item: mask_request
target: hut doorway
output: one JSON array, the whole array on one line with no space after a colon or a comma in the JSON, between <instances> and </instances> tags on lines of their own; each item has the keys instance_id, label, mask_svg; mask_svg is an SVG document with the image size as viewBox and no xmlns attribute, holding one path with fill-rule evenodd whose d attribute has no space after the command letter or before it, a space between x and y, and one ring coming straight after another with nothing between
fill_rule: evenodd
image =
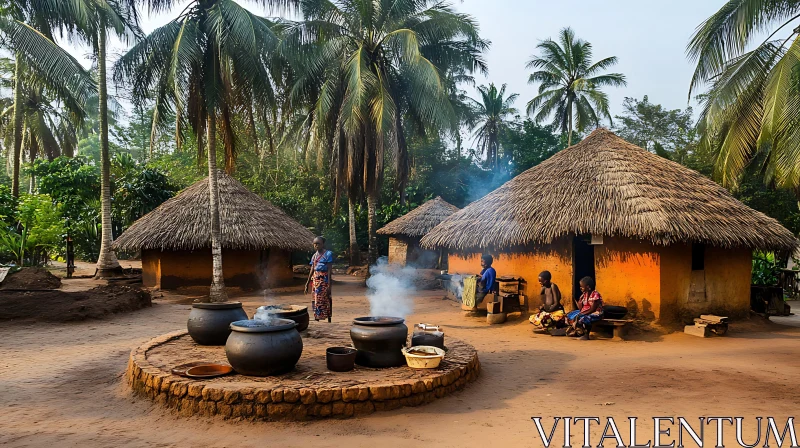
<instances>
[{"instance_id":1,"label":"hut doorway","mask_svg":"<svg viewBox=\"0 0 800 448\"><path fill-rule=\"evenodd\" d=\"M588 276L595 278L595 267L594 246L590 244L585 236L576 236L573 241L573 300L576 301L581 295L579 283L582 278Z\"/></svg>"}]
</instances>

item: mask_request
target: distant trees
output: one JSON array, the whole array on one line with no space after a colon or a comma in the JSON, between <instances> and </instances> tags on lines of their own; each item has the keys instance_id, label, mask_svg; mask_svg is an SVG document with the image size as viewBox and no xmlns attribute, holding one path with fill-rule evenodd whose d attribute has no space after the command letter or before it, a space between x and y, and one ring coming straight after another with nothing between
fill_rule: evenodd
<instances>
[{"instance_id":1,"label":"distant trees","mask_svg":"<svg viewBox=\"0 0 800 448\"><path fill-rule=\"evenodd\" d=\"M505 84L498 90L492 82L488 87L480 85L477 89L481 96L480 100L473 100L473 119L475 123L474 136L480 152L486 155L488 165L496 169L498 165L498 155L501 133L508 131L508 120L518 112L512 105L519 95L513 94L505 95L506 86Z\"/></svg>"}]
</instances>

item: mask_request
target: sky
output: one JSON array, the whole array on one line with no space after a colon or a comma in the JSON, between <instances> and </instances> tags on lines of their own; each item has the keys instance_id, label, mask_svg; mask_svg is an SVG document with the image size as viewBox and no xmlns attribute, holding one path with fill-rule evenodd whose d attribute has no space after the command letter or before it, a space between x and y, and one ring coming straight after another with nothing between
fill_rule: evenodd
<instances>
[{"instance_id":1,"label":"sky","mask_svg":"<svg viewBox=\"0 0 800 448\"><path fill-rule=\"evenodd\" d=\"M524 114L526 102L537 94L537 85L528 85L527 80L530 71L524 65L536 52L536 44L547 38L557 39L560 29L570 26L577 36L592 43L595 61L610 56L618 56L619 64L610 70L625 74L628 83L626 87L604 89L609 94L612 115L621 114L624 97L642 98L646 94L651 101L672 110L696 104L688 101L688 88L694 66L685 57L685 48L695 28L724 4L724 0L673 0L665 1L643 0L457 0L452 3L456 10L472 15L480 25L481 35L493 43L485 57L489 66L488 77L477 76L477 84L508 84L507 92L520 94L515 106ZM156 15L143 14L142 28L147 33L173 19L189 0L169 12ZM256 13L266 15L264 8L252 1L240 0L241 4ZM71 48L71 52L88 64L85 49ZM112 45L110 55L119 54L124 48L118 43ZM468 86L467 91L475 98L478 93Z\"/></svg>"}]
</instances>

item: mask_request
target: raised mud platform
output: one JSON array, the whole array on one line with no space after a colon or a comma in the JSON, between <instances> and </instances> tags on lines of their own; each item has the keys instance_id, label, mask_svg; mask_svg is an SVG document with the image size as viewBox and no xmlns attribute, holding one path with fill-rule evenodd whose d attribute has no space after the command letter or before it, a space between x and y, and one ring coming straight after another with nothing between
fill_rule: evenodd
<instances>
[{"instance_id":1,"label":"raised mud platform","mask_svg":"<svg viewBox=\"0 0 800 448\"><path fill-rule=\"evenodd\" d=\"M235 374L208 380L194 380L170 374L172 368L184 363L201 360L226 363L224 347L209 347L196 345L185 331L170 333L153 339L132 351L125 377L135 394L149 398L186 416L199 415L219 415L224 417L271 421L329 418L346 418L408 406L419 406L463 388L480 374L480 364L476 350L470 345L450 337L446 338L447 355L437 369L418 370L407 367L376 369L357 366L353 371L340 373L327 371L324 351L327 347L350 344L349 327L335 324L325 324L322 329L310 329L303 336L304 352L294 371L283 375L261 378Z\"/></svg>"}]
</instances>

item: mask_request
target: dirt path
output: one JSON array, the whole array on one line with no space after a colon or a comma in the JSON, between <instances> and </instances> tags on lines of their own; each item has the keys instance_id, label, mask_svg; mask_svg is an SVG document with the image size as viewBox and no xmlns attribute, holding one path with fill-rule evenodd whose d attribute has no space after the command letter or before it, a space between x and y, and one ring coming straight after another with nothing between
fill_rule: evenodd
<instances>
[{"instance_id":1,"label":"dirt path","mask_svg":"<svg viewBox=\"0 0 800 448\"><path fill-rule=\"evenodd\" d=\"M541 446L530 416L575 416L613 416L624 423L629 415L648 420L653 416L771 416L784 419L797 411L798 357L799 328L750 322L733 328L728 337L703 340L678 333L629 342L583 341L533 335L526 321L490 327L477 318L463 318L457 304L441 299L441 293L433 292L417 296L415 314L408 318L409 323L422 321L444 325L447 333L470 342L478 349L483 368L483 376L464 391L422 407L401 409L352 420L302 423L257 423L226 421L216 418L180 418L143 400L132 398L120 383L130 349L155 336L184 327L190 303L169 295L155 301L154 307L100 321L69 324L12 324L0 326L0 445L19 447L69 446L172 447L417 446L455 447L472 446ZM355 281L335 285L334 321L344 322L369 312L362 288ZM279 301L304 305L308 300L297 292L283 291ZM241 297L250 313L265 300L253 296ZM583 434L577 428L572 442L579 447ZM647 439L653 432L646 424L639 429ZM713 443L713 430L708 427L707 443ZM580 381L590 392L578 392Z\"/></svg>"}]
</instances>

